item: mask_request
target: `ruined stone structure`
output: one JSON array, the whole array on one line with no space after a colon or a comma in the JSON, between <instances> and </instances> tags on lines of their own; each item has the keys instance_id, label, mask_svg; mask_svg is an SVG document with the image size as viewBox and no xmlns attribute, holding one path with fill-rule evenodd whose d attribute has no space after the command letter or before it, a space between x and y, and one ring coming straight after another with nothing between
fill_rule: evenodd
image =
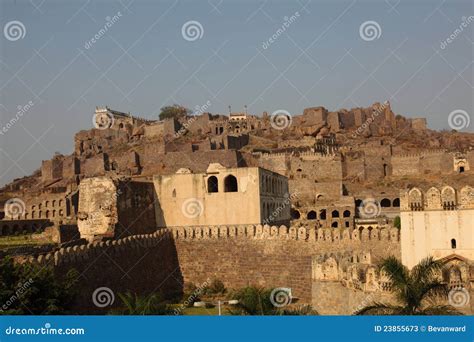
<instances>
[{"instance_id":1,"label":"ruined stone structure","mask_svg":"<svg viewBox=\"0 0 474 342\"><path fill-rule=\"evenodd\" d=\"M78 218L78 228L81 237L90 241L103 238L118 238L137 234L155 232L156 223L154 201L154 193L152 184L148 182L134 182L127 180L116 180L106 177L97 177L82 180L79 189L80 196Z\"/></svg>"},{"instance_id":2,"label":"ruined stone structure","mask_svg":"<svg viewBox=\"0 0 474 342\"><path fill-rule=\"evenodd\" d=\"M310 303L322 314L349 314L370 302L392 299L386 280L377 270L376 263L392 254L411 267L424 256L433 255L446 263L447 269L440 277L452 287L461 285L473 294L473 239L474 135L451 132L437 132L426 129L426 119L409 119L394 113L386 101L369 107L330 111L323 107L306 108L301 115L291 115L291 125L284 129L274 129L274 117L265 113L261 117L243 113L190 115L161 121L144 119L107 108L97 108L93 120L94 128L76 133L74 152L70 155L57 154L42 163L41 168L30 176L17 179L0 190L0 204L16 198L25 204L13 217L0 205L0 235L31 233L49 234L57 245L47 247L42 253L22 252L17 261L52 264L59 276L74 267L85 274L78 309L101 313L90 301L91 291L100 286L109 286L115 293L129 291L141 293L160 291L168 298L182 291L184 282L202 283L208 279L221 279L229 289L255 284L267 287L289 287L302 303ZM395 228L393 223L401 215L401 229Z\"/></svg>"},{"instance_id":3,"label":"ruined stone structure","mask_svg":"<svg viewBox=\"0 0 474 342\"><path fill-rule=\"evenodd\" d=\"M426 190L415 187L401 192L401 212L402 236L401 240L402 262L410 268L422 259L430 255L441 258L454 254L474 261L474 188L470 186L465 186L457 190L450 186L439 187L432 187Z\"/></svg>"}]
</instances>

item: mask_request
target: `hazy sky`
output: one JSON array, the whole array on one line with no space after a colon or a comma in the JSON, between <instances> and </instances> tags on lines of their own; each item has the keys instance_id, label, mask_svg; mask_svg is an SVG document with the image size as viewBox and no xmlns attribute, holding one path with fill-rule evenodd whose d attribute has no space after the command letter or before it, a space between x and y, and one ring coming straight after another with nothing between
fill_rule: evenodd
<instances>
[{"instance_id":1,"label":"hazy sky","mask_svg":"<svg viewBox=\"0 0 474 342\"><path fill-rule=\"evenodd\" d=\"M461 110L467 113L470 125L463 125L463 131L474 131L473 88L474 9L472 1L307 1L142 1L138 0L98 1L0 0L0 185L30 173L57 151L66 154L72 153L74 132L92 127L92 117L95 106L104 106L145 117L157 118L161 106L177 103L193 108L210 103L209 112L226 113L230 104L233 111L241 111L246 104L250 113L258 114L283 109L295 115L310 106L324 106L331 110L369 105L389 99L395 112L410 117L427 117L430 129L449 129L448 117L451 112Z\"/></svg>"}]
</instances>

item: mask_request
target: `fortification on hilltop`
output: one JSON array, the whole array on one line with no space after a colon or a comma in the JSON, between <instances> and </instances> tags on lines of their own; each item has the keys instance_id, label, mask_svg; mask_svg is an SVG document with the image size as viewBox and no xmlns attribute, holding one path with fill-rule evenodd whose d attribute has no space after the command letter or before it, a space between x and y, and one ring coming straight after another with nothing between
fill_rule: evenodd
<instances>
[{"instance_id":1,"label":"fortification on hilltop","mask_svg":"<svg viewBox=\"0 0 474 342\"><path fill-rule=\"evenodd\" d=\"M474 135L454 132L437 132L427 129L425 119L408 119L394 113L386 101L369 107L330 111L322 107L307 108L299 115L265 113L261 116L244 113L183 115L162 120L146 119L107 108L97 108L93 114L94 129L77 132L74 141L74 152L70 155L57 154L41 164L41 169L30 176L15 180L0 190L0 235L30 234L51 240L51 244L40 249L25 249L17 252L16 261L51 265L59 277L72 267L87 273L77 307L85 312L100 312L90 301L90 292L98 286L108 286L118 292L129 290L144 293L157 290L150 284L162 284L161 292L168 298L182 292L186 281L198 284L213 278L222 280L228 288L256 285L268 287L289 287L302 303L310 303L322 314L351 314L370 295L374 300L391 299L389 283L375 265L390 254L401 259L409 268L427 254L442 259L448 270L439 277L452 286L462 286L473 295L473 236L470 228L474 226ZM133 280L122 281L118 268L133 275ZM472 312L472 307L464 307L465 312Z\"/></svg>"}]
</instances>

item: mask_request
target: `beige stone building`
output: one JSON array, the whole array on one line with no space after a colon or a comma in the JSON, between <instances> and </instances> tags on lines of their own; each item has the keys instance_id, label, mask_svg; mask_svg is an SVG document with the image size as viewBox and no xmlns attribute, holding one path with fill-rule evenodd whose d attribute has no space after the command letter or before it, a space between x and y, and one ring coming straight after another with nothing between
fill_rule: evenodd
<instances>
[{"instance_id":1,"label":"beige stone building","mask_svg":"<svg viewBox=\"0 0 474 342\"><path fill-rule=\"evenodd\" d=\"M455 254L474 261L474 188L467 186L457 189L447 186L441 188L433 187L425 191L415 187L401 192L401 250L402 262L410 268L416 264L422 259L430 255L436 258L443 258Z\"/></svg>"},{"instance_id":2,"label":"beige stone building","mask_svg":"<svg viewBox=\"0 0 474 342\"><path fill-rule=\"evenodd\" d=\"M155 191L157 198L155 208L158 227L187 226L231 225L241 225L265 223L270 225L289 224L290 218L290 200L288 192L288 181L286 177L265 169L256 167L225 168L219 163L210 164L205 173L193 173L188 169L180 169L175 174L154 176Z\"/></svg>"}]
</instances>

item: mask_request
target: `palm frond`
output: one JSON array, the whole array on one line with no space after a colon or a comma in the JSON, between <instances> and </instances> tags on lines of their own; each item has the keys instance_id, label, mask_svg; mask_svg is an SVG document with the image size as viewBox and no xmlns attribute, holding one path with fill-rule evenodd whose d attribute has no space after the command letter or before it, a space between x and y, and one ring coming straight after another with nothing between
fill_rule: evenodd
<instances>
[{"instance_id":1,"label":"palm frond","mask_svg":"<svg viewBox=\"0 0 474 342\"><path fill-rule=\"evenodd\" d=\"M383 260L380 267L382 271L384 271L387 276L392 283L392 287L393 286L397 288L402 288L406 287L409 282L410 274L407 268L402 264L400 260L392 256Z\"/></svg>"},{"instance_id":2,"label":"palm frond","mask_svg":"<svg viewBox=\"0 0 474 342\"><path fill-rule=\"evenodd\" d=\"M463 315L463 313L458 310L454 307L450 305L432 305L434 306L429 306L423 309L418 313L421 315Z\"/></svg>"},{"instance_id":3,"label":"palm frond","mask_svg":"<svg viewBox=\"0 0 474 342\"><path fill-rule=\"evenodd\" d=\"M437 272L439 272L442 268L442 264L439 260L435 260L434 258L430 256L423 259L416 265L413 268L410 273L415 283L432 282L436 276Z\"/></svg>"},{"instance_id":4,"label":"palm frond","mask_svg":"<svg viewBox=\"0 0 474 342\"><path fill-rule=\"evenodd\" d=\"M374 302L373 304L366 306L365 307L354 312L354 315L398 315L403 313L405 307L394 305L384 303Z\"/></svg>"}]
</instances>

